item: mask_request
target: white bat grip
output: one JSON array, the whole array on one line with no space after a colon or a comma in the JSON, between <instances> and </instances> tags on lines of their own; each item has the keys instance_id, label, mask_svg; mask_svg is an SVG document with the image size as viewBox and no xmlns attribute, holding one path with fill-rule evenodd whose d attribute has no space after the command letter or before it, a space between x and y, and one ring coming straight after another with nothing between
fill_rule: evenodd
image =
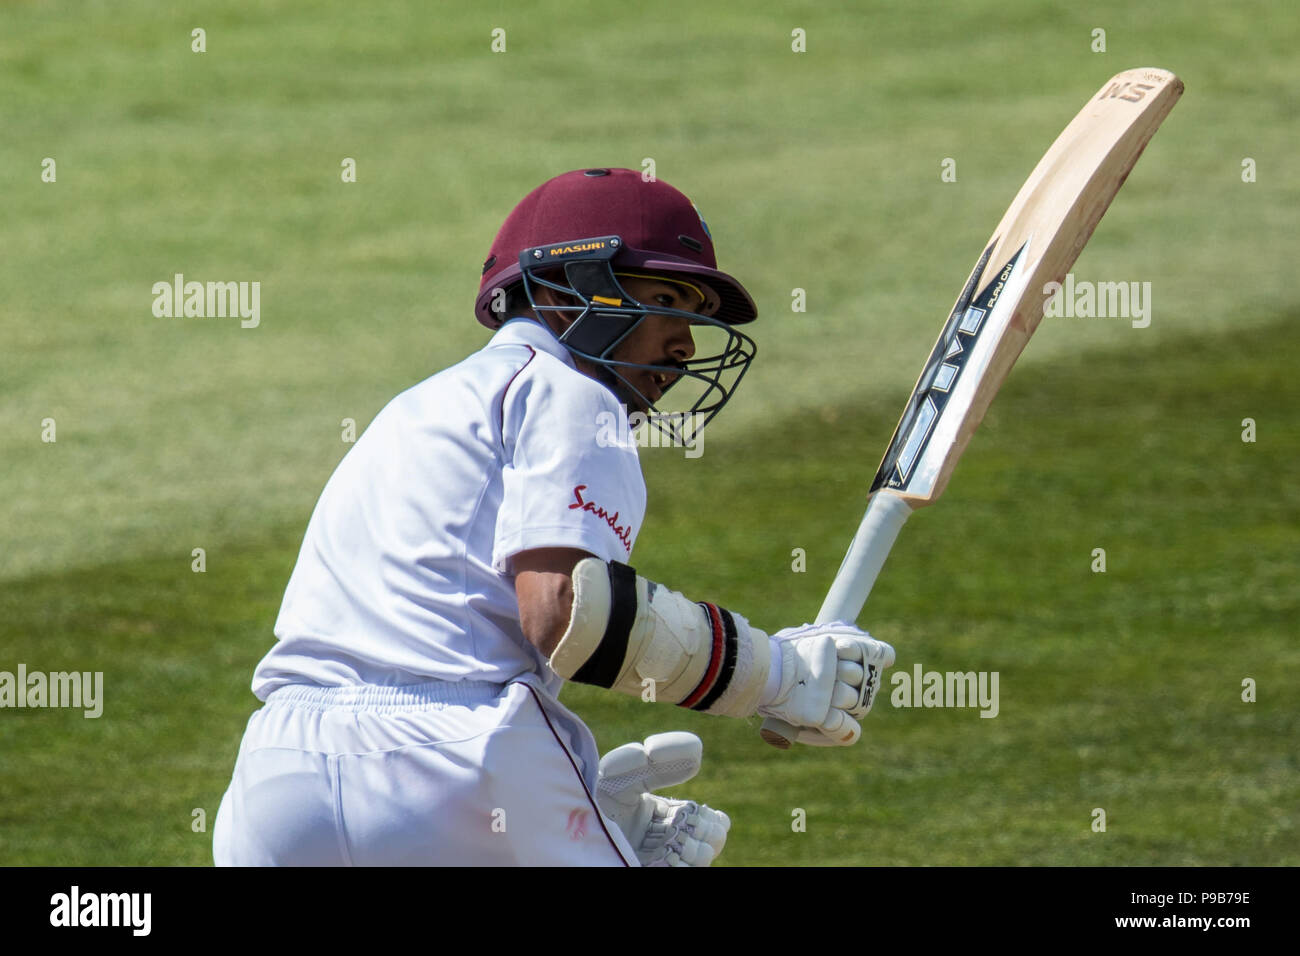
<instances>
[{"instance_id":1,"label":"white bat grip","mask_svg":"<svg viewBox=\"0 0 1300 956\"><path fill-rule=\"evenodd\" d=\"M872 495L863 518L815 621L820 624L840 621L855 623L902 527L913 510L905 499L887 490L881 490ZM764 720L760 734L765 741L781 749L788 749L797 737L798 729L784 721L769 717Z\"/></svg>"},{"instance_id":2,"label":"white bat grip","mask_svg":"<svg viewBox=\"0 0 1300 956\"><path fill-rule=\"evenodd\" d=\"M856 621L897 538L912 509L905 499L883 489L872 496L860 525L814 623L841 621L852 623Z\"/></svg>"}]
</instances>

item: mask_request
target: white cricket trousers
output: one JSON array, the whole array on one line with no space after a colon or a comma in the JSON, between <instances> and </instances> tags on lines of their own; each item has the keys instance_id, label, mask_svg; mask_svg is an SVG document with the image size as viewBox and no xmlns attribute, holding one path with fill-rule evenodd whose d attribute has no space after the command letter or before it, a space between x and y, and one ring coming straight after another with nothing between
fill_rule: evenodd
<instances>
[{"instance_id":1,"label":"white cricket trousers","mask_svg":"<svg viewBox=\"0 0 1300 956\"><path fill-rule=\"evenodd\" d=\"M401 687L322 687L295 685L279 688L249 720L230 785L222 800L214 826L214 860L217 865L364 866L391 865L636 865L636 855L619 829L601 815L593 797L597 756L594 739L581 721L542 690L523 683L441 682Z\"/></svg>"}]
</instances>

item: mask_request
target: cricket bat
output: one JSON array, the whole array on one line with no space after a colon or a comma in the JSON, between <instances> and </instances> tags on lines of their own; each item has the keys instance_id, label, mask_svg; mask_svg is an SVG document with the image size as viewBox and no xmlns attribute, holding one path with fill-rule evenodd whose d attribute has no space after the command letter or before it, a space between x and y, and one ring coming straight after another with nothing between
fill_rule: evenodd
<instances>
[{"instance_id":1,"label":"cricket bat","mask_svg":"<svg viewBox=\"0 0 1300 956\"><path fill-rule=\"evenodd\" d=\"M1111 78L1071 121L1036 166L999 223L964 286L919 377L869 491L867 509L815 622L856 621L901 529L913 510L934 503L944 490L956 464L1010 370L1042 318L1051 283L1061 283L1152 136L1182 94L1183 82L1170 72L1152 67L1124 71ZM781 720L766 718L760 734L770 744L786 750L799 731Z\"/></svg>"}]
</instances>

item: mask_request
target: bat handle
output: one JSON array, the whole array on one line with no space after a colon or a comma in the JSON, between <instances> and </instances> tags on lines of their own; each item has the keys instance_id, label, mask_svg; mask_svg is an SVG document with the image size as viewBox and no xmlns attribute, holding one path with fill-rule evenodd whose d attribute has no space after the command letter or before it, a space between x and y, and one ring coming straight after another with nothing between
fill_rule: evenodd
<instances>
[{"instance_id":1,"label":"bat handle","mask_svg":"<svg viewBox=\"0 0 1300 956\"><path fill-rule=\"evenodd\" d=\"M771 716L764 719L760 731L760 736L767 743L781 750L786 750L790 748L797 738L800 729L782 720Z\"/></svg>"},{"instance_id":2,"label":"bat handle","mask_svg":"<svg viewBox=\"0 0 1300 956\"><path fill-rule=\"evenodd\" d=\"M862 520L816 619L816 623L829 623L835 621L856 622L858 617L891 550L903 525L914 510L906 499L888 490L879 490L872 495Z\"/></svg>"},{"instance_id":3,"label":"bat handle","mask_svg":"<svg viewBox=\"0 0 1300 956\"><path fill-rule=\"evenodd\" d=\"M816 619L818 624L838 621L855 622L903 525L913 510L904 498L885 489L872 494L864 516ZM762 724L760 735L766 743L783 750L788 749L796 740L799 729L780 719L767 717Z\"/></svg>"}]
</instances>

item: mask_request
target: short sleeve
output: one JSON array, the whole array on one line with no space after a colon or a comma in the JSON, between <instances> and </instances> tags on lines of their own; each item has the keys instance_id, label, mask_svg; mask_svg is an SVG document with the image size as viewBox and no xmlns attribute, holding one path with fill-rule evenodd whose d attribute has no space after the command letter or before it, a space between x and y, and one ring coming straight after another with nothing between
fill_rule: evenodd
<instances>
[{"instance_id":1,"label":"short sleeve","mask_svg":"<svg viewBox=\"0 0 1300 956\"><path fill-rule=\"evenodd\" d=\"M581 549L605 560L628 561L644 516L646 492L635 445L627 437L626 415L610 390L552 357L539 353L513 378L502 397L502 437L505 455L502 504L497 516L492 564L499 573L510 573L510 558L526 550L557 547Z\"/></svg>"}]
</instances>

